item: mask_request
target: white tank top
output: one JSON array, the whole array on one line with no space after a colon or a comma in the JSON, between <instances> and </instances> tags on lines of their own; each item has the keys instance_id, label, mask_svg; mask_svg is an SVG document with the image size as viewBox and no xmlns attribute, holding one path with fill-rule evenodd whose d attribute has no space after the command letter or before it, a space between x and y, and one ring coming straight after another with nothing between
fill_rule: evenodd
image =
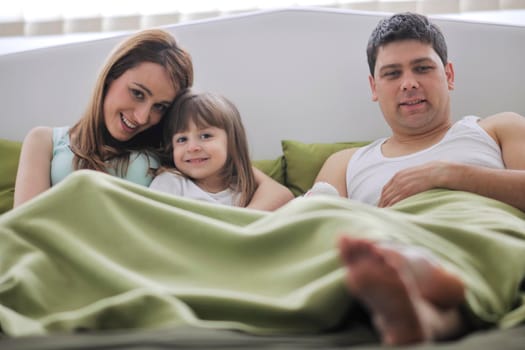
<instances>
[{"instance_id":1,"label":"white tank top","mask_svg":"<svg viewBox=\"0 0 525 350\"><path fill-rule=\"evenodd\" d=\"M383 187L397 172L403 169L419 165L436 160L441 160L485 167L501 169L505 167L503 162L500 148L493 138L478 124L479 117L467 116L454 124L440 142L428 148L409 155L397 157L384 157L380 148L387 138L380 139L356 151L349 162L346 174L347 193L349 198L373 205L377 205Z\"/></svg>"}]
</instances>

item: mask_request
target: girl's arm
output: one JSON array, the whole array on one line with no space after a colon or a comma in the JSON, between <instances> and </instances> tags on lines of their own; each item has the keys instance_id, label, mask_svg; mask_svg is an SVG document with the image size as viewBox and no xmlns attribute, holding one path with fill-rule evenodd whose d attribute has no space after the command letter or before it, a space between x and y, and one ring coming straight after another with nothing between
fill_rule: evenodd
<instances>
[{"instance_id":1,"label":"girl's arm","mask_svg":"<svg viewBox=\"0 0 525 350\"><path fill-rule=\"evenodd\" d=\"M38 127L31 130L25 138L22 146L15 184L14 203L14 208L38 195L51 187L50 173L52 156L52 129L48 127Z\"/></svg>"},{"instance_id":2,"label":"girl's arm","mask_svg":"<svg viewBox=\"0 0 525 350\"><path fill-rule=\"evenodd\" d=\"M247 207L249 208L269 211L274 210L282 206L294 198L292 192L287 188L271 178L258 169L254 167L253 170L258 187Z\"/></svg>"}]
</instances>

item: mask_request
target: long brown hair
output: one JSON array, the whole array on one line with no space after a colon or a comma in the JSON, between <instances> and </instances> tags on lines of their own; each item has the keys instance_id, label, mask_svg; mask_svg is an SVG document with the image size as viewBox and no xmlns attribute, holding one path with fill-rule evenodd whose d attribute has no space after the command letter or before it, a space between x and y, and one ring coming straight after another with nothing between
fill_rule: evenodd
<instances>
[{"instance_id":1,"label":"long brown hair","mask_svg":"<svg viewBox=\"0 0 525 350\"><path fill-rule=\"evenodd\" d=\"M179 92L193 85L193 67L191 57L186 51L179 47L175 39L169 32L158 29L142 30L121 43L110 56L103 67L98 77L92 97L82 118L70 130L71 148L74 154L73 165L75 169L91 169L107 172L109 166L104 161L111 160L110 166L115 168L119 174L124 174L127 170L131 151L144 152L158 156L162 143L162 130L164 126L164 118L156 125L148 129L125 142L116 141L110 134L104 122L103 105L109 84L127 71L144 62L150 62L162 65L169 74L175 90Z\"/></svg>"},{"instance_id":2,"label":"long brown hair","mask_svg":"<svg viewBox=\"0 0 525 350\"><path fill-rule=\"evenodd\" d=\"M223 96L208 92L197 93L189 89L179 95L166 115L166 126L163 133L163 139L165 145L162 160L163 168L177 169L173 159L173 149L172 138L174 134L188 130L190 122L194 122L198 128L213 127L220 128L226 132L228 157L221 173L225 184L229 184L232 189L240 193L237 205L244 207L249 203L257 187L256 181L250 159L246 133L238 110L232 102Z\"/></svg>"}]
</instances>

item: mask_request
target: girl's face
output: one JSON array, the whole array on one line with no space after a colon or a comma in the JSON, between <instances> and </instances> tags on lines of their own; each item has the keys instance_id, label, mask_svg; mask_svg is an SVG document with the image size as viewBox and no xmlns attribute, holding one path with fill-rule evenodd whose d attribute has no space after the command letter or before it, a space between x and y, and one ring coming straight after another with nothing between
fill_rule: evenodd
<instances>
[{"instance_id":1,"label":"girl's face","mask_svg":"<svg viewBox=\"0 0 525 350\"><path fill-rule=\"evenodd\" d=\"M230 185L224 183L221 172L228 159L227 136L225 130L215 127L198 128L193 122L189 122L188 130L174 134L172 138L173 150L173 159L177 169L190 178L200 187L209 192L215 193L225 189Z\"/></svg>"},{"instance_id":2,"label":"girl's face","mask_svg":"<svg viewBox=\"0 0 525 350\"><path fill-rule=\"evenodd\" d=\"M104 121L107 128L112 137L120 141L128 141L138 134L159 123L164 113L176 96L176 91L165 68L159 64L148 62L143 62L133 68L129 69L118 78L111 82L103 103Z\"/></svg>"}]
</instances>

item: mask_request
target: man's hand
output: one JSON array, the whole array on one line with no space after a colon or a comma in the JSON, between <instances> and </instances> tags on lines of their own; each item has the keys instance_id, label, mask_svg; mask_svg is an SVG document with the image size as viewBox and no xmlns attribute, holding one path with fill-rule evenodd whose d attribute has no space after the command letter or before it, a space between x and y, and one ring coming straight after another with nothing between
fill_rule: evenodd
<instances>
[{"instance_id":1,"label":"man's hand","mask_svg":"<svg viewBox=\"0 0 525 350\"><path fill-rule=\"evenodd\" d=\"M378 204L379 207L388 207L408 197L433 188L442 187L446 183L445 179L452 164L444 161L433 161L422 165L406 169L398 172L392 178L383 188L380 200Z\"/></svg>"}]
</instances>

